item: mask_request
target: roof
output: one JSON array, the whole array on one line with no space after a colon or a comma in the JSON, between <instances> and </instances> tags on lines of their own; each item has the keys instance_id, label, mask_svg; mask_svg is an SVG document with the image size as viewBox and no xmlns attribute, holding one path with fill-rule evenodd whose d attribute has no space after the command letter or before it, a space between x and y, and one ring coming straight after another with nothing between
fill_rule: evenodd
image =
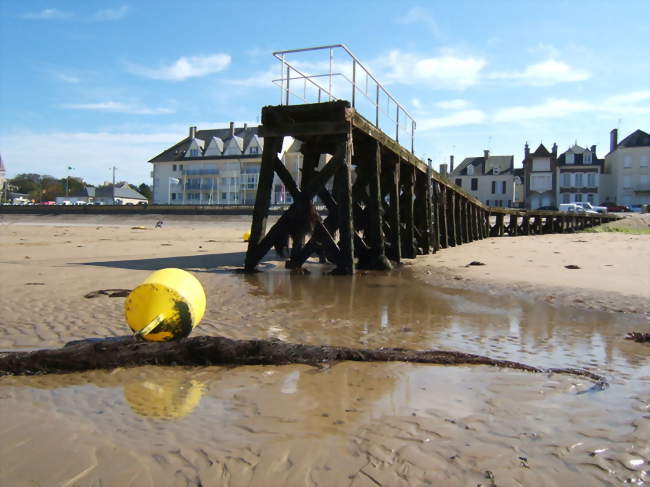
<instances>
[{"instance_id":1,"label":"roof","mask_svg":"<svg viewBox=\"0 0 650 487\"><path fill-rule=\"evenodd\" d=\"M536 151L531 154L532 156L547 157L551 157L552 155L545 147L543 144L540 144Z\"/></svg>"},{"instance_id":2,"label":"roof","mask_svg":"<svg viewBox=\"0 0 650 487\"><path fill-rule=\"evenodd\" d=\"M472 165L477 168L481 168L483 174L490 174L494 168L499 168L499 173L505 173L513 169L514 156L489 156L487 159L483 156L480 157L472 157L466 158L453 170L452 175L463 175L467 174L466 168L470 165Z\"/></svg>"},{"instance_id":3,"label":"roof","mask_svg":"<svg viewBox=\"0 0 650 487\"><path fill-rule=\"evenodd\" d=\"M626 148L637 147L650 146L650 135L642 130L638 129L629 135L620 142L617 147L628 147Z\"/></svg>"},{"instance_id":4,"label":"roof","mask_svg":"<svg viewBox=\"0 0 650 487\"><path fill-rule=\"evenodd\" d=\"M115 198L122 198L133 199L148 200L143 195L129 186L125 185L123 186L115 186ZM108 185L99 188L95 188L94 194L95 198L113 198L113 185Z\"/></svg>"},{"instance_id":5,"label":"roof","mask_svg":"<svg viewBox=\"0 0 650 487\"><path fill-rule=\"evenodd\" d=\"M585 149L581 147L576 144L560 155L557 160L558 165L562 166L597 165L604 165L604 159L597 159L596 154L589 149ZM574 160L573 164L566 164L566 155L569 153L573 153ZM591 162L585 163L584 160L586 154L592 154Z\"/></svg>"},{"instance_id":6,"label":"roof","mask_svg":"<svg viewBox=\"0 0 650 487\"><path fill-rule=\"evenodd\" d=\"M161 162L182 161L187 160L185 154L189 147L192 139L186 137L150 160L149 162ZM217 129L197 130L194 138L200 140L201 147L207 147L214 137L221 139L225 148L226 143L231 137L231 128ZM258 126L253 127L239 128L234 129L235 138L240 150L245 151L253 138L258 132ZM231 156L209 156L212 157L233 157Z\"/></svg>"}]
</instances>

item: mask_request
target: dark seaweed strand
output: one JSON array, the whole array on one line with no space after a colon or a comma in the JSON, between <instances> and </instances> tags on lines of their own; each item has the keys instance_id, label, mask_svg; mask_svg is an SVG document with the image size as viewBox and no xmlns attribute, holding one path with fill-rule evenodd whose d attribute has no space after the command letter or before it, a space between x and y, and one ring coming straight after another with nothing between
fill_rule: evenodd
<instances>
[{"instance_id":1,"label":"dark seaweed strand","mask_svg":"<svg viewBox=\"0 0 650 487\"><path fill-rule=\"evenodd\" d=\"M564 374L584 377L594 381L603 389L607 384L604 377L585 370L572 368L541 368L513 361L495 359L484 356L454 351L428 350L421 351L397 348L357 349L344 347L292 344L276 340L235 340L223 337L200 336L165 342L147 342L130 337L97 340L91 339L73 343L60 349L42 350L31 352L8 352L0 354L0 375L27 375L76 372L88 370L145 365L264 365L299 364L316 365L329 362L346 361L373 361L377 362L396 361L443 365L486 365L538 373L549 373Z\"/></svg>"}]
</instances>

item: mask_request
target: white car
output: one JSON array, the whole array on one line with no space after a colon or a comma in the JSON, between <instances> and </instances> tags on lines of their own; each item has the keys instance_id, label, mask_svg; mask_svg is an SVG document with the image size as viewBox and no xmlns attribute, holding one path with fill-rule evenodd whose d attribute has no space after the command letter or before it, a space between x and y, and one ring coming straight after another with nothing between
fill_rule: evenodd
<instances>
[{"instance_id":1,"label":"white car","mask_svg":"<svg viewBox=\"0 0 650 487\"><path fill-rule=\"evenodd\" d=\"M574 204L584 209L586 213L607 213L607 208L602 206L594 206L592 205L588 202L577 202Z\"/></svg>"}]
</instances>

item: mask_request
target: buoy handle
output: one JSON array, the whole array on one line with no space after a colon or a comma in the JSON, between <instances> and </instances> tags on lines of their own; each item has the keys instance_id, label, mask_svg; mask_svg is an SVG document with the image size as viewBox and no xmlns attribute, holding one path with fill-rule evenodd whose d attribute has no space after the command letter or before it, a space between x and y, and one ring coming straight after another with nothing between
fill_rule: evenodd
<instances>
[{"instance_id":1,"label":"buoy handle","mask_svg":"<svg viewBox=\"0 0 650 487\"><path fill-rule=\"evenodd\" d=\"M164 314L159 314L152 320L145 327L134 333L134 336L140 337L144 337L150 333L164 320Z\"/></svg>"}]
</instances>

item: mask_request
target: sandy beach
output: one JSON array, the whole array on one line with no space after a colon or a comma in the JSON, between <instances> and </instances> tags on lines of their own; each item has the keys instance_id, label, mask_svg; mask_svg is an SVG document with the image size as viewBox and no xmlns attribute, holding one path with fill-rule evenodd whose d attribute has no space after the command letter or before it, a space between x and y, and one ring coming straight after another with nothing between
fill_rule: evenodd
<instances>
[{"instance_id":1,"label":"sandy beach","mask_svg":"<svg viewBox=\"0 0 650 487\"><path fill-rule=\"evenodd\" d=\"M276 338L293 342L361 347L433 348L464 351L546 367L581 367L606 376L611 384L607 391L584 393L592 384L585 378L528 373L483 366L451 367L390 363L342 363L323 366L157 368L151 367L52 376L0 378L0 485L123 486L296 486L309 485L392 486L431 485L536 486L648 484L650 480L650 346L623 339L629 331L650 331L650 235L613 232L492 238L422 256L391 272L361 272L353 277L323 275L316 260L309 263L310 275L291 275L272 252L253 276L234 272L242 266L246 248L241 235L251 227L248 217L164 217L162 227L156 228L157 217L0 216L0 351L59 347L72 340L128 334L123 315L124 298L83 297L93 290L117 288L133 289L157 268L178 267L191 271L202 283L208 299L207 313L194 335L222 335L234 338ZM625 224L628 228L649 229L650 215L635 215Z\"/></svg>"}]
</instances>

